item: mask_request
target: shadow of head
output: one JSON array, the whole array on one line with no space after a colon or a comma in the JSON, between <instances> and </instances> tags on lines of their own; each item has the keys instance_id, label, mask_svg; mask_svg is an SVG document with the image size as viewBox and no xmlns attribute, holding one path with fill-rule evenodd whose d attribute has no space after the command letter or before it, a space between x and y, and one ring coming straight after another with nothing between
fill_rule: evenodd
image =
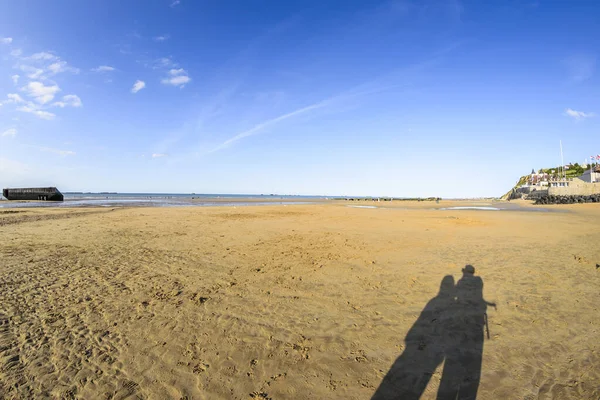
<instances>
[{"instance_id":1,"label":"shadow of head","mask_svg":"<svg viewBox=\"0 0 600 400\"><path fill-rule=\"evenodd\" d=\"M472 265L468 264L462 270L463 274L467 275L474 275L475 273L475 269Z\"/></svg>"},{"instance_id":2,"label":"shadow of head","mask_svg":"<svg viewBox=\"0 0 600 400\"><path fill-rule=\"evenodd\" d=\"M454 296L455 290L455 281L453 276L451 275L446 275L442 280L440 286L439 295L444 296Z\"/></svg>"}]
</instances>

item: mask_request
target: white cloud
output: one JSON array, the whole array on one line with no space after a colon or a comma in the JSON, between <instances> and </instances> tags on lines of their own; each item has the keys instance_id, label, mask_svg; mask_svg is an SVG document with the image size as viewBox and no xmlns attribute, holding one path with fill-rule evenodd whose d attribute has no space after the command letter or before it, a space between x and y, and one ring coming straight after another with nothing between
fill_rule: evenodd
<instances>
[{"instance_id":1,"label":"white cloud","mask_svg":"<svg viewBox=\"0 0 600 400\"><path fill-rule=\"evenodd\" d=\"M181 3L181 1L179 0L173 0L170 5L170 7L173 7L171 8L175 7Z\"/></svg>"},{"instance_id":2,"label":"white cloud","mask_svg":"<svg viewBox=\"0 0 600 400\"><path fill-rule=\"evenodd\" d=\"M77 154L73 151L67 150L63 150L45 147L40 147L41 152L42 151L49 152L61 155L62 156L74 155Z\"/></svg>"},{"instance_id":3,"label":"white cloud","mask_svg":"<svg viewBox=\"0 0 600 400\"><path fill-rule=\"evenodd\" d=\"M3 136L8 136L15 137L17 133L17 130L15 128L11 128L6 130L0 135Z\"/></svg>"},{"instance_id":4,"label":"white cloud","mask_svg":"<svg viewBox=\"0 0 600 400\"><path fill-rule=\"evenodd\" d=\"M11 94L7 94L8 99L10 99L5 103L21 103L25 102L24 100L19 94L15 93L9 93Z\"/></svg>"},{"instance_id":5,"label":"white cloud","mask_svg":"<svg viewBox=\"0 0 600 400\"><path fill-rule=\"evenodd\" d=\"M69 65L66 61L60 59L57 55L47 52L39 52L27 57L21 57L21 52L19 49L18 53L11 53L14 57L18 59L18 63L14 67L24 72L27 78L34 80L45 80L49 77L61 73L68 72L77 74L81 71L79 69Z\"/></svg>"},{"instance_id":6,"label":"white cloud","mask_svg":"<svg viewBox=\"0 0 600 400\"><path fill-rule=\"evenodd\" d=\"M14 84L17 85L18 83L18 81L20 77L18 74L14 74L16 75L12 75L11 78L12 79Z\"/></svg>"},{"instance_id":7,"label":"white cloud","mask_svg":"<svg viewBox=\"0 0 600 400\"><path fill-rule=\"evenodd\" d=\"M32 97L37 102L41 104L45 104L53 100L56 93L60 91L60 88L56 85L47 86L40 82L29 82L22 90L26 92L28 96Z\"/></svg>"},{"instance_id":8,"label":"white cloud","mask_svg":"<svg viewBox=\"0 0 600 400\"><path fill-rule=\"evenodd\" d=\"M30 113L42 119L49 120L50 120L54 119L56 115L50 112L45 111L37 109L37 107L36 106L32 104L28 104L28 105L17 108L18 111Z\"/></svg>"},{"instance_id":9,"label":"white cloud","mask_svg":"<svg viewBox=\"0 0 600 400\"><path fill-rule=\"evenodd\" d=\"M20 49L15 49L10 52L10 53L11 56L16 57L20 57L22 54L22 50Z\"/></svg>"},{"instance_id":10,"label":"white cloud","mask_svg":"<svg viewBox=\"0 0 600 400\"><path fill-rule=\"evenodd\" d=\"M575 119L576 120L582 120L586 118L594 117L596 115L593 113L588 113L581 111L577 111L570 108L569 108L565 111L565 115L566 115Z\"/></svg>"},{"instance_id":11,"label":"white cloud","mask_svg":"<svg viewBox=\"0 0 600 400\"><path fill-rule=\"evenodd\" d=\"M164 84L169 84L174 86L178 86L182 87L192 79L187 76L184 75L168 78L163 79L162 82Z\"/></svg>"},{"instance_id":12,"label":"white cloud","mask_svg":"<svg viewBox=\"0 0 600 400\"><path fill-rule=\"evenodd\" d=\"M28 74L28 78L32 79L36 79L41 78L44 71L41 69L36 69L34 73Z\"/></svg>"},{"instance_id":13,"label":"white cloud","mask_svg":"<svg viewBox=\"0 0 600 400\"><path fill-rule=\"evenodd\" d=\"M51 105L63 108L67 106L74 107L80 107L82 106L82 102L80 98L76 95L67 95L63 96L62 101L56 102Z\"/></svg>"},{"instance_id":14,"label":"white cloud","mask_svg":"<svg viewBox=\"0 0 600 400\"><path fill-rule=\"evenodd\" d=\"M103 65L99 66L99 67L91 69L92 72L101 72L99 73L106 72L111 72L115 70L115 68L110 66Z\"/></svg>"},{"instance_id":15,"label":"white cloud","mask_svg":"<svg viewBox=\"0 0 600 400\"><path fill-rule=\"evenodd\" d=\"M48 52L41 52L33 54L27 59L29 59L38 61L41 60L46 60L46 61L59 59L58 58L58 57Z\"/></svg>"},{"instance_id":16,"label":"white cloud","mask_svg":"<svg viewBox=\"0 0 600 400\"><path fill-rule=\"evenodd\" d=\"M66 62L62 61L60 61L47 66L48 70L54 74L65 71L66 69Z\"/></svg>"},{"instance_id":17,"label":"white cloud","mask_svg":"<svg viewBox=\"0 0 600 400\"><path fill-rule=\"evenodd\" d=\"M41 78L44 71L43 69L38 68L26 65L21 65L20 64L19 69L27 73L27 77L31 79L37 79Z\"/></svg>"},{"instance_id":18,"label":"white cloud","mask_svg":"<svg viewBox=\"0 0 600 400\"><path fill-rule=\"evenodd\" d=\"M167 155L168 154L160 153L154 153L153 155L152 153L152 158L157 158L166 157Z\"/></svg>"},{"instance_id":19,"label":"white cloud","mask_svg":"<svg viewBox=\"0 0 600 400\"><path fill-rule=\"evenodd\" d=\"M159 42L163 42L169 39L170 37L170 35L163 35L155 37L154 36L154 41Z\"/></svg>"},{"instance_id":20,"label":"white cloud","mask_svg":"<svg viewBox=\"0 0 600 400\"><path fill-rule=\"evenodd\" d=\"M131 90L131 93L136 93L143 89L146 85L144 81L138 80L134 83L134 84Z\"/></svg>"},{"instance_id":21,"label":"white cloud","mask_svg":"<svg viewBox=\"0 0 600 400\"><path fill-rule=\"evenodd\" d=\"M71 72L75 74L79 74L79 69L77 68L72 67L67 64L67 62L61 60L51 64L47 68L52 74L56 74L64 72Z\"/></svg>"},{"instance_id":22,"label":"white cloud","mask_svg":"<svg viewBox=\"0 0 600 400\"><path fill-rule=\"evenodd\" d=\"M66 95L63 97L63 101L66 102L72 106L75 107L81 107L82 105L81 99L76 95Z\"/></svg>"},{"instance_id":23,"label":"white cloud","mask_svg":"<svg viewBox=\"0 0 600 400\"><path fill-rule=\"evenodd\" d=\"M153 67L154 69L167 68L175 67L178 65L169 58L167 57L163 57L154 61L154 65Z\"/></svg>"},{"instance_id":24,"label":"white cloud","mask_svg":"<svg viewBox=\"0 0 600 400\"><path fill-rule=\"evenodd\" d=\"M5 44L11 44L13 40L11 37L2 37L4 38L0 38L0 43Z\"/></svg>"},{"instance_id":25,"label":"white cloud","mask_svg":"<svg viewBox=\"0 0 600 400\"><path fill-rule=\"evenodd\" d=\"M170 77L164 78L161 82L164 84L169 84L175 86L183 87L186 84L192 80L187 74L187 72L183 69L171 69L169 72Z\"/></svg>"},{"instance_id":26,"label":"white cloud","mask_svg":"<svg viewBox=\"0 0 600 400\"><path fill-rule=\"evenodd\" d=\"M28 113L33 115L41 119L50 120L54 119L57 115L47 110L50 107L82 107L82 101L77 95L71 94L63 96L61 100L53 103L49 104L55 97L57 93L61 90L56 84L52 85L46 85L41 82L36 81L28 83L20 89L30 100L16 93L11 93L7 94L7 99L3 104L17 104L16 111Z\"/></svg>"}]
</instances>

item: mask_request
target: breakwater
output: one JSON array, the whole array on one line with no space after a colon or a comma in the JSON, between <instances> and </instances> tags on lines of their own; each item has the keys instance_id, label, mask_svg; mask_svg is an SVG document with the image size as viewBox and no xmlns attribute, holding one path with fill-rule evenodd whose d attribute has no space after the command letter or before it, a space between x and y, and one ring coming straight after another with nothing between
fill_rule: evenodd
<instances>
[{"instance_id":1,"label":"breakwater","mask_svg":"<svg viewBox=\"0 0 600 400\"><path fill-rule=\"evenodd\" d=\"M567 204L590 203L600 203L600 194L593 194L591 195L549 195L541 196L536 199L535 204Z\"/></svg>"},{"instance_id":2,"label":"breakwater","mask_svg":"<svg viewBox=\"0 0 600 400\"><path fill-rule=\"evenodd\" d=\"M3 189L2 194L7 200L19 200L23 201L27 200L50 201L58 201L62 202L64 198L63 194L55 187L40 187L36 188L7 188Z\"/></svg>"},{"instance_id":3,"label":"breakwater","mask_svg":"<svg viewBox=\"0 0 600 400\"><path fill-rule=\"evenodd\" d=\"M443 199L441 197L413 198L407 198L385 197L334 197L333 200L352 201L412 201L439 201Z\"/></svg>"}]
</instances>

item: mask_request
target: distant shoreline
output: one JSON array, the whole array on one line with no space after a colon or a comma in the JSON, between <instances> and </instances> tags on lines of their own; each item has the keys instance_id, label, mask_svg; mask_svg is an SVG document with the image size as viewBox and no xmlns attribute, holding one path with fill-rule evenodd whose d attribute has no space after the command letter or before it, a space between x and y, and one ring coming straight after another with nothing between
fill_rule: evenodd
<instances>
[{"instance_id":1,"label":"distant shoreline","mask_svg":"<svg viewBox=\"0 0 600 400\"><path fill-rule=\"evenodd\" d=\"M56 209L91 208L103 209L110 208L184 208L195 207L202 208L225 207L230 208L254 206L276 206L327 205L358 208L384 210L421 210L444 211L476 210L483 211L557 211L552 207L535 207L530 201L520 201L508 202L504 201L475 199L428 201L411 200L385 201L361 200L357 201L321 198L299 198L295 197L277 198L244 197L230 198L200 198L159 196L155 197L149 196L125 197L95 196L91 198L72 198L66 197L64 202L34 201L0 201L0 209L45 209L52 208Z\"/></svg>"}]
</instances>

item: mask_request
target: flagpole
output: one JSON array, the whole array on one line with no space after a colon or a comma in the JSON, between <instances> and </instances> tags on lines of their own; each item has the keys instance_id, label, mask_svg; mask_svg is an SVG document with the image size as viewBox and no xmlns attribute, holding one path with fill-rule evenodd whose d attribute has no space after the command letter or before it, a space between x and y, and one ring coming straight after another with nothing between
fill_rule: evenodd
<instances>
[{"instance_id":1,"label":"flagpole","mask_svg":"<svg viewBox=\"0 0 600 400\"><path fill-rule=\"evenodd\" d=\"M562 144L562 140L560 140L560 144L561 160L561 179L566 179L566 174L564 168L564 162Z\"/></svg>"}]
</instances>

